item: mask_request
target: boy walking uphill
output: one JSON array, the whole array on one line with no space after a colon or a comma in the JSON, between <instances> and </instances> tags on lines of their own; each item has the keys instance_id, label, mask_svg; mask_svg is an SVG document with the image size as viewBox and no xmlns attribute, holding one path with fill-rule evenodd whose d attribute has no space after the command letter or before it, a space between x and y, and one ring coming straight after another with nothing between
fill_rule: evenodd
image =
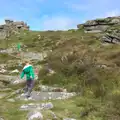
<instances>
[{"instance_id":1,"label":"boy walking uphill","mask_svg":"<svg viewBox=\"0 0 120 120\"><path fill-rule=\"evenodd\" d=\"M22 51L21 50L21 44L19 43L18 42L17 47L18 52Z\"/></svg>"},{"instance_id":2,"label":"boy walking uphill","mask_svg":"<svg viewBox=\"0 0 120 120\"><path fill-rule=\"evenodd\" d=\"M33 67L34 66L30 65L30 63L27 59L25 62L25 65L20 76L21 78L21 80L24 76L25 74L26 76L26 86L24 90L25 90L25 93L27 93L27 97L30 97L32 90L32 89L34 85L34 76L35 78Z\"/></svg>"},{"instance_id":3,"label":"boy walking uphill","mask_svg":"<svg viewBox=\"0 0 120 120\"><path fill-rule=\"evenodd\" d=\"M17 47L18 56L20 56L21 48L21 44L19 43L18 42Z\"/></svg>"}]
</instances>

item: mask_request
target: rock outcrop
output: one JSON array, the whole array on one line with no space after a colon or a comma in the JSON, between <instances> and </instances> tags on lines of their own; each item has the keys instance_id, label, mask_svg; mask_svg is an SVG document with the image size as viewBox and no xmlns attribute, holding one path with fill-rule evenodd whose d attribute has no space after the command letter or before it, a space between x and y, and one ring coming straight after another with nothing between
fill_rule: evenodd
<instances>
[{"instance_id":1,"label":"rock outcrop","mask_svg":"<svg viewBox=\"0 0 120 120\"><path fill-rule=\"evenodd\" d=\"M77 25L77 28L80 29L84 29L85 32L102 32L106 30L108 28L116 25L120 25L120 16L115 16L117 17L110 17L93 20L90 20L88 21L83 24L81 24Z\"/></svg>"},{"instance_id":2,"label":"rock outcrop","mask_svg":"<svg viewBox=\"0 0 120 120\"><path fill-rule=\"evenodd\" d=\"M116 44L120 44L120 25L116 25L118 26L108 28L103 35L101 40L103 41L101 42L104 42Z\"/></svg>"},{"instance_id":3,"label":"rock outcrop","mask_svg":"<svg viewBox=\"0 0 120 120\"><path fill-rule=\"evenodd\" d=\"M17 21L9 20L5 20L5 24L1 25L0 26L0 39L5 39L5 38L10 36L11 32L12 33L16 34L19 33L19 30L22 30L20 29L25 30L29 30L29 26L25 23L22 21Z\"/></svg>"}]
</instances>

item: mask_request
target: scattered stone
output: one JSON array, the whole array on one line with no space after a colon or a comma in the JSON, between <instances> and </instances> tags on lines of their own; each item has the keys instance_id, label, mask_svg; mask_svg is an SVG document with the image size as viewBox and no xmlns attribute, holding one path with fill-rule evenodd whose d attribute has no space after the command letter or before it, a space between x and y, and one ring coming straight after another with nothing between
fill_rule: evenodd
<instances>
[{"instance_id":1,"label":"scattered stone","mask_svg":"<svg viewBox=\"0 0 120 120\"><path fill-rule=\"evenodd\" d=\"M15 73L19 73L19 71L20 70L16 69L12 71L11 70L10 74Z\"/></svg>"},{"instance_id":2,"label":"scattered stone","mask_svg":"<svg viewBox=\"0 0 120 120\"><path fill-rule=\"evenodd\" d=\"M32 111L28 113L27 118L29 120L37 120L35 119L43 120L43 116L41 112L37 111Z\"/></svg>"},{"instance_id":3,"label":"scattered stone","mask_svg":"<svg viewBox=\"0 0 120 120\"><path fill-rule=\"evenodd\" d=\"M0 120L4 120L1 116L0 119Z\"/></svg>"},{"instance_id":4,"label":"scattered stone","mask_svg":"<svg viewBox=\"0 0 120 120\"><path fill-rule=\"evenodd\" d=\"M24 80L20 80L18 79L12 82L14 84L19 84L24 82Z\"/></svg>"},{"instance_id":5,"label":"scattered stone","mask_svg":"<svg viewBox=\"0 0 120 120\"><path fill-rule=\"evenodd\" d=\"M28 53L24 53L23 56L23 57L27 58L31 60L38 60L43 61L46 56L47 58L47 53L46 52L40 53L26 52Z\"/></svg>"},{"instance_id":6,"label":"scattered stone","mask_svg":"<svg viewBox=\"0 0 120 120\"><path fill-rule=\"evenodd\" d=\"M15 100L13 99L9 99L6 101L11 102L15 102Z\"/></svg>"},{"instance_id":7,"label":"scattered stone","mask_svg":"<svg viewBox=\"0 0 120 120\"><path fill-rule=\"evenodd\" d=\"M41 35L38 35L38 39L41 39Z\"/></svg>"},{"instance_id":8,"label":"scattered stone","mask_svg":"<svg viewBox=\"0 0 120 120\"><path fill-rule=\"evenodd\" d=\"M22 89L19 89L15 91L17 93L15 94L20 94L22 91Z\"/></svg>"},{"instance_id":9,"label":"scattered stone","mask_svg":"<svg viewBox=\"0 0 120 120\"><path fill-rule=\"evenodd\" d=\"M63 120L75 120L77 119L71 118L63 118Z\"/></svg>"},{"instance_id":10,"label":"scattered stone","mask_svg":"<svg viewBox=\"0 0 120 120\"><path fill-rule=\"evenodd\" d=\"M46 103L43 103L39 104L31 103L24 105L23 104L20 108L20 110L34 110L32 109L40 110L44 110L44 109L48 110L53 108L54 107L52 103L50 102Z\"/></svg>"},{"instance_id":11,"label":"scattered stone","mask_svg":"<svg viewBox=\"0 0 120 120\"><path fill-rule=\"evenodd\" d=\"M52 109L54 107L52 103L50 102L46 103L42 103L42 108L45 109Z\"/></svg>"},{"instance_id":12,"label":"scattered stone","mask_svg":"<svg viewBox=\"0 0 120 120\"><path fill-rule=\"evenodd\" d=\"M102 65L97 65L97 67L102 68L108 68L107 65L101 64Z\"/></svg>"},{"instance_id":13,"label":"scattered stone","mask_svg":"<svg viewBox=\"0 0 120 120\"><path fill-rule=\"evenodd\" d=\"M6 73L8 71L4 69L2 69L1 68L0 73Z\"/></svg>"},{"instance_id":14,"label":"scattered stone","mask_svg":"<svg viewBox=\"0 0 120 120\"><path fill-rule=\"evenodd\" d=\"M54 70L50 69L49 68L49 73L46 75L50 76L56 73Z\"/></svg>"},{"instance_id":15,"label":"scattered stone","mask_svg":"<svg viewBox=\"0 0 120 120\"><path fill-rule=\"evenodd\" d=\"M57 120L57 117L53 111L50 111L51 115L52 115L54 120Z\"/></svg>"},{"instance_id":16,"label":"scattered stone","mask_svg":"<svg viewBox=\"0 0 120 120\"><path fill-rule=\"evenodd\" d=\"M35 80L38 80L38 75L35 74Z\"/></svg>"},{"instance_id":17,"label":"scattered stone","mask_svg":"<svg viewBox=\"0 0 120 120\"><path fill-rule=\"evenodd\" d=\"M17 76L16 79L11 81L11 84L15 85L18 84L26 82L25 81L25 77L22 79L18 78Z\"/></svg>"},{"instance_id":18,"label":"scattered stone","mask_svg":"<svg viewBox=\"0 0 120 120\"><path fill-rule=\"evenodd\" d=\"M7 50L0 50L0 53L7 53Z\"/></svg>"}]
</instances>

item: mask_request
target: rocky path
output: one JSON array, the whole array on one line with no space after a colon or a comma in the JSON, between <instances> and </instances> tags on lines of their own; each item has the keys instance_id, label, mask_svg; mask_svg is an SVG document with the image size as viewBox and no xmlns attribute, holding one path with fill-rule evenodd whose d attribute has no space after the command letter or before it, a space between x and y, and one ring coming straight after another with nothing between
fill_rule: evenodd
<instances>
[{"instance_id":1,"label":"rocky path","mask_svg":"<svg viewBox=\"0 0 120 120\"><path fill-rule=\"evenodd\" d=\"M30 98L28 99L37 101L44 100L54 100L61 99L59 100L66 99L67 99L76 95L75 93L60 92L43 92L33 91ZM20 100L26 100L26 98L25 94L22 94L16 97L16 98Z\"/></svg>"},{"instance_id":2,"label":"rocky path","mask_svg":"<svg viewBox=\"0 0 120 120\"><path fill-rule=\"evenodd\" d=\"M26 118L26 120L37 120L35 119L42 120L61 120L57 117L56 113L55 113L51 110L56 107L54 106L53 101L53 100L57 101L60 100L60 101L71 98L71 97L76 96L76 93L68 93L68 92L63 90L62 92L53 92L51 91L56 90L56 88L48 86L43 86L41 85L42 88L47 88L45 89L41 89L41 91L32 91L31 97L27 99L28 98L26 98L24 93L15 92L13 93L17 93L16 94L9 98L7 98L7 102L11 103L15 103L16 105L16 102L22 101L22 102L21 106L18 107L19 111L27 111ZM46 115L45 116L44 112L49 112L49 113L51 117L47 117L47 118L51 118L50 119L46 119ZM63 118L63 120L75 120L77 119L69 118ZM3 96L5 95L3 94L2 94ZM19 91L18 89L17 91ZM25 100L25 104L24 102ZM4 118L3 120L5 120ZM62 91L62 88L61 89ZM26 103L27 102L29 103Z\"/></svg>"},{"instance_id":3,"label":"rocky path","mask_svg":"<svg viewBox=\"0 0 120 120\"><path fill-rule=\"evenodd\" d=\"M6 100L10 103L14 103L20 101L22 101L23 103L18 109L24 111L28 111L28 115L27 113L26 118L28 120L37 120L35 119L44 120L59 120L55 114L51 109L53 109L55 107L52 102L52 100L59 100L68 99L76 95L75 93L69 93L65 90L67 89L51 87L41 85L40 87L40 91L32 91L31 97L27 99L24 93L19 92L19 90L15 91L14 91L11 89L4 88L4 91L0 91L0 100L5 97L7 96ZM39 61L40 59L41 61L47 56L44 52L44 54L41 54L29 52L27 53L22 53L22 57L16 56L11 53L9 53L9 55L16 58L20 58L20 59L24 57L25 58L29 58L31 60L35 59ZM17 85L25 81L26 80L20 80L18 76L6 75L2 75L1 73L0 77L1 75L0 81L5 82L6 82L7 80L8 84ZM43 109L45 113L45 111L50 110L50 111L51 116L50 119L46 119L46 115L43 114ZM77 119L67 118L63 118L63 120L75 120ZM24 100L26 102L32 102L27 104L24 104ZM0 115L0 120L6 120L4 119L3 119ZM46 102L49 100L51 102ZM40 102L41 103L36 103L36 102ZM12 92L9 93L9 91L10 91ZM2 88L1 90L3 90ZM48 116L47 118L49 118ZM8 91L8 94L7 92Z\"/></svg>"},{"instance_id":4,"label":"rocky path","mask_svg":"<svg viewBox=\"0 0 120 120\"><path fill-rule=\"evenodd\" d=\"M41 92L33 91L31 97L28 99L25 98L24 94L19 95L17 98L17 99L22 100L29 101L29 100L33 102L30 103L21 105L19 109L23 111L28 111L27 118L29 120L36 120L36 118L40 120L44 120L45 116L41 113L44 111L46 111L50 110L51 118L53 119L47 119L50 120L59 120L56 115L52 110L55 106L53 105L52 100L59 100L57 99L61 100L70 98L76 95L75 93L59 92ZM63 120L75 120L77 119L69 118L63 118ZM41 103L36 103L33 101L45 101ZM52 102L44 102L48 100Z\"/></svg>"}]
</instances>

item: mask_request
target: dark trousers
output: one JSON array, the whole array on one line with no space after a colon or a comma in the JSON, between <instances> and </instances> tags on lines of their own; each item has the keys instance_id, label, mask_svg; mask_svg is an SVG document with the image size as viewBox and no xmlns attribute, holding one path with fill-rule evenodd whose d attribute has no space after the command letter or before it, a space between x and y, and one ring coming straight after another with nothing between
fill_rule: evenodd
<instances>
[{"instance_id":1,"label":"dark trousers","mask_svg":"<svg viewBox=\"0 0 120 120\"><path fill-rule=\"evenodd\" d=\"M26 87L24 88L24 92L27 93L28 98L31 94L32 90L34 86L34 80L32 79L28 80L26 82Z\"/></svg>"}]
</instances>

